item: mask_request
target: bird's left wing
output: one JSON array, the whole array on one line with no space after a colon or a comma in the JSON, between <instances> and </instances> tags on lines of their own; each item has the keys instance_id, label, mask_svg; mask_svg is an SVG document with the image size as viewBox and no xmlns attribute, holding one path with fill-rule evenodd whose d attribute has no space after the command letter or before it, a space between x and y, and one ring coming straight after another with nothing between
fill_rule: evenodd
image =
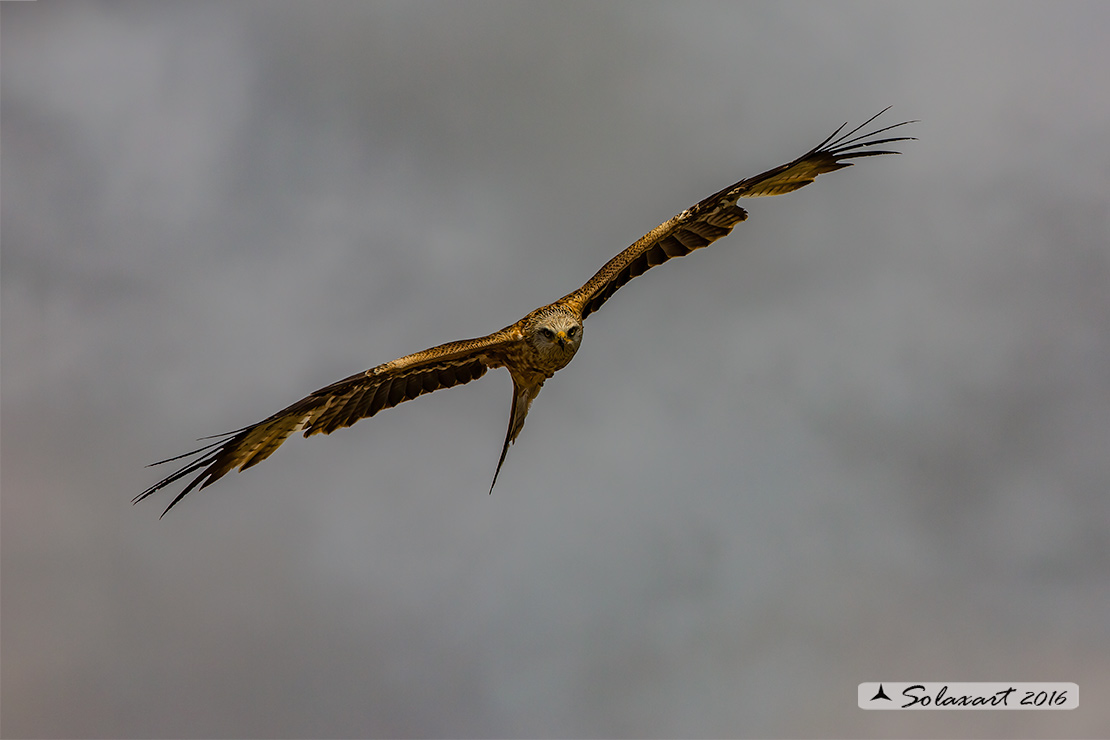
<instances>
[{"instance_id":1,"label":"bird's left wing","mask_svg":"<svg viewBox=\"0 0 1110 740\"><path fill-rule=\"evenodd\" d=\"M262 421L242 429L217 436L217 441L196 450L153 464L157 465L196 455L201 456L134 498L135 504L188 474L201 471L168 506L166 513L194 488L204 488L234 469L244 470L266 459L293 433L300 432L306 437L319 433L327 434L403 402L433 391L467 383L484 375L489 368L502 366L505 351L521 339L515 325L485 337L448 343L406 356L326 386Z\"/></svg>"},{"instance_id":2,"label":"bird's left wing","mask_svg":"<svg viewBox=\"0 0 1110 740\"><path fill-rule=\"evenodd\" d=\"M736 205L739 198L763 197L789 193L811 183L819 175L850 166L849 159L899 153L873 147L914 138L905 136L874 138L880 134L914 122L905 121L862 134L857 134L887 109L842 135L845 123L823 142L795 160L734 184L705 199L657 227L605 264L583 287L559 301L580 312L583 319L595 311L622 286L651 268L672 258L684 256L729 234L734 226L747 218L746 210Z\"/></svg>"}]
</instances>

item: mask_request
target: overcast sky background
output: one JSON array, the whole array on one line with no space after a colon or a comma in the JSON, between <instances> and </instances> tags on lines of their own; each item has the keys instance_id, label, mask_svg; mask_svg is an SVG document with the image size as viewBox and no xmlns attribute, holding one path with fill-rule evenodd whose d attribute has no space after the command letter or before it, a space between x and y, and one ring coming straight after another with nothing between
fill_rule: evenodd
<instances>
[{"instance_id":1,"label":"overcast sky background","mask_svg":"<svg viewBox=\"0 0 1110 740\"><path fill-rule=\"evenodd\" d=\"M1108 3L673 3L41 3L2 3L2 727L6 737L564 736L901 736L1110 736L1110 61ZM902 156L868 160L788 197L758 200L730 238L638 277L589 320L577 359L545 386L491 496L487 495L509 412L512 385L505 372L406 404L329 437L294 438L263 465L192 495L161 521L169 493L132 507L128 500L169 471L143 465L190 449L195 438L250 424L340 377L441 342L485 334L574 289L640 234L717 189L802 154L844 121L859 122L888 104L887 122L918 118ZM856 684L875 680L1074 681L1082 688L1077 711L869 713L855 708Z\"/></svg>"}]
</instances>

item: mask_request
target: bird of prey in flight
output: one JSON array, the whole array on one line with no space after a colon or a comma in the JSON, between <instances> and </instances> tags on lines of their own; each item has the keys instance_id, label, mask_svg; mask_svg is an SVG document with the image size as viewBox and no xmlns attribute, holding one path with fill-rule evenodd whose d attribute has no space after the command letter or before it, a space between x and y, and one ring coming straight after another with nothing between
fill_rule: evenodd
<instances>
[{"instance_id":1,"label":"bird of prey in flight","mask_svg":"<svg viewBox=\"0 0 1110 740\"><path fill-rule=\"evenodd\" d=\"M491 486L491 493L509 448L521 432L528 410L547 379L570 362L581 345L584 320L634 277L672 258L684 256L729 234L735 225L747 218L747 212L737 205L738 199L782 195L808 185L819 175L850 166L852 159L899 153L875 147L914 138L905 136L876 137L914 121L906 121L859 134L887 109L843 134L845 123L819 145L790 162L724 188L662 223L609 261L580 288L550 304L535 309L515 323L483 337L447 343L390 361L322 388L267 418L238 430L209 438L217 440L199 449L155 464L199 456L134 498L134 504L193 472L200 471L168 505L163 515L193 489L207 487L235 468L246 470L267 458L295 431L307 436L329 433L426 393L463 384L482 377L491 368L506 367L513 381L513 396L507 432Z\"/></svg>"}]
</instances>

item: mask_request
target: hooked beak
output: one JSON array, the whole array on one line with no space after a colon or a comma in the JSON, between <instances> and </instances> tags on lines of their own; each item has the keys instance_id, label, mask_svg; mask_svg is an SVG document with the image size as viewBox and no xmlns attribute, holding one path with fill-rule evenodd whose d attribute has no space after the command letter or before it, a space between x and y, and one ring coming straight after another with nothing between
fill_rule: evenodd
<instances>
[{"instance_id":1,"label":"hooked beak","mask_svg":"<svg viewBox=\"0 0 1110 740\"><path fill-rule=\"evenodd\" d=\"M565 331L560 330L556 335L556 337L559 343L561 348L565 348L568 339L567 335Z\"/></svg>"}]
</instances>

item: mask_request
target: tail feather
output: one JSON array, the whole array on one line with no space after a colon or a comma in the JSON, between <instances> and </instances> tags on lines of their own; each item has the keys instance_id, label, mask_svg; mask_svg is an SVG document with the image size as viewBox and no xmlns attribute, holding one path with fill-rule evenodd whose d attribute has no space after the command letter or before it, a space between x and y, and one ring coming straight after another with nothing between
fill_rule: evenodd
<instances>
[{"instance_id":1,"label":"tail feather","mask_svg":"<svg viewBox=\"0 0 1110 740\"><path fill-rule=\"evenodd\" d=\"M504 443L490 489L491 494L502 466L506 458L510 446L515 440L521 431L532 402L536 397L542 387L542 382L536 385L527 385L513 375L514 392L508 427Z\"/></svg>"}]
</instances>

